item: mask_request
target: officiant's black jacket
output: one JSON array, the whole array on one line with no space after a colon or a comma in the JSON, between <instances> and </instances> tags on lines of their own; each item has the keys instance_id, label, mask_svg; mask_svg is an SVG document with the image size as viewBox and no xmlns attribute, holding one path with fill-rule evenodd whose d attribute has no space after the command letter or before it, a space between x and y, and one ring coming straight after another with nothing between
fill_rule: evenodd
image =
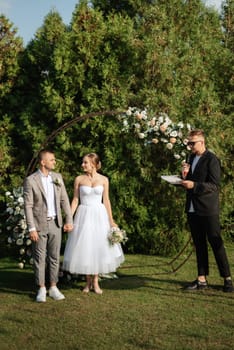
<instances>
[{"instance_id":1,"label":"officiant's black jacket","mask_svg":"<svg viewBox=\"0 0 234 350\"><path fill-rule=\"evenodd\" d=\"M220 163L219 159L215 155L215 154L207 150L202 154L202 155L197 164L192 175L191 166L188 174L186 180L190 180L195 182L194 188L187 191L185 210L187 213L189 210L190 204L192 200L196 215L203 216L210 216L219 214L219 191L221 172ZM192 165L193 160L196 155L192 154L189 160L190 165Z\"/></svg>"}]
</instances>

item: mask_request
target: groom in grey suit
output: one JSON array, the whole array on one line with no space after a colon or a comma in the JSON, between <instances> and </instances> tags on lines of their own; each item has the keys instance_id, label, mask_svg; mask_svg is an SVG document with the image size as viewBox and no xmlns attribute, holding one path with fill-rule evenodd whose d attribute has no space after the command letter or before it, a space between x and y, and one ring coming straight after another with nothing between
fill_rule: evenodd
<instances>
[{"instance_id":1,"label":"groom in grey suit","mask_svg":"<svg viewBox=\"0 0 234 350\"><path fill-rule=\"evenodd\" d=\"M73 227L73 223L69 200L62 177L60 173L53 172L56 162L55 156L53 152L48 150L41 150L38 156L39 166L39 170L26 178L24 184L24 192L25 212L30 238L32 241L32 248L34 263L35 280L36 284L39 288L36 298L36 302L45 302L46 298L45 275L46 265L48 265L50 283L49 296L55 300L61 300L65 298L57 287L60 259L60 253L62 230L62 225L65 232L71 231ZM63 227L63 222L61 208L65 215L65 223Z\"/></svg>"}]
</instances>

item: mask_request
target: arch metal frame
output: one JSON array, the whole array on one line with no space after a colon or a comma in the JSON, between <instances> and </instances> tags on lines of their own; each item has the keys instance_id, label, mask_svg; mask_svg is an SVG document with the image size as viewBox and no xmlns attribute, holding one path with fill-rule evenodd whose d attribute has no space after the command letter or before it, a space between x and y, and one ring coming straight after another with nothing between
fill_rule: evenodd
<instances>
[{"instance_id":1,"label":"arch metal frame","mask_svg":"<svg viewBox=\"0 0 234 350\"><path fill-rule=\"evenodd\" d=\"M85 120L93 118L99 116L115 116L124 113L124 111L103 111L99 112L94 112L86 114L82 116L78 116L65 123L51 133L44 141L41 145L39 150L34 156L30 162L27 168L26 172L26 176L27 176L34 171L37 163L37 158L39 153L41 149L45 148L51 141L55 139L58 134L68 128L73 126L73 125ZM174 273L180 269L189 259L194 251L193 246L187 255L182 261L178 263L177 261L191 244L191 236L182 248L180 252L167 263L161 266L165 267L166 266L170 268L164 272L152 273L149 275L157 275L170 274ZM139 266L135 265L131 265L120 267L120 270L124 270L128 269L144 267L160 267L156 264L152 264L150 265Z\"/></svg>"}]
</instances>

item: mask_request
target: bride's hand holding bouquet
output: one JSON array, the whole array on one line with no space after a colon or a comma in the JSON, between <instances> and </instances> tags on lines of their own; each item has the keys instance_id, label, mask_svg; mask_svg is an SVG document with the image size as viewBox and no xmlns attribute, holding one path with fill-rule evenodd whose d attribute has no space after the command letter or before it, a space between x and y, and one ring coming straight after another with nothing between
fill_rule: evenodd
<instances>
[{"instance_id":1,"label":"bride's hand holding bouquet","mask_svg":"<svg viewBox=\"0 0 234 350\"><path fill-rule=\"evenodd\" d=\"M114 245L116 243L121 243L125 244L128 239L127 234L126 236L126 231L121 229L115 224L115 226L112 226L109 232L108 237L108 238L110 245Z\"/></svg>"}]
</instances>

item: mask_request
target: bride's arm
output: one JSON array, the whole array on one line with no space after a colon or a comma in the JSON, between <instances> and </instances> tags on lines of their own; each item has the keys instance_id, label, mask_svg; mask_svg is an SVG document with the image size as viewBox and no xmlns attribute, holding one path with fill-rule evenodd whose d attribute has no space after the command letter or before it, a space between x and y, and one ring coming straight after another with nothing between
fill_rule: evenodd
<instances>
[{"instance_id":1,"label":"bride's arm","mask_svg":"<svg viewBox=\"0 0 234 350\"><path fill-rule=\"evenodd\" d=\"M109 181L106 177L104 180L104 181L103 202L103 203L105 206L108 214L109 220L111 227L116 226L118 225L114 222L112 215L112 212L111 205L109 197Z\"/></svg>"},{"instance_id":2,"label":"bride's arm","mask_svg":"<svg viewBox=\"0 0 234 350\"><path fill-rule=\"evenodd\" d=\"M73 216L78 206L79 202L79 190L80 178L79 176L75 178L74 185L74 189L73 198L71 204L71 208L72 216Z\"/></svg>"}]
</instances>

